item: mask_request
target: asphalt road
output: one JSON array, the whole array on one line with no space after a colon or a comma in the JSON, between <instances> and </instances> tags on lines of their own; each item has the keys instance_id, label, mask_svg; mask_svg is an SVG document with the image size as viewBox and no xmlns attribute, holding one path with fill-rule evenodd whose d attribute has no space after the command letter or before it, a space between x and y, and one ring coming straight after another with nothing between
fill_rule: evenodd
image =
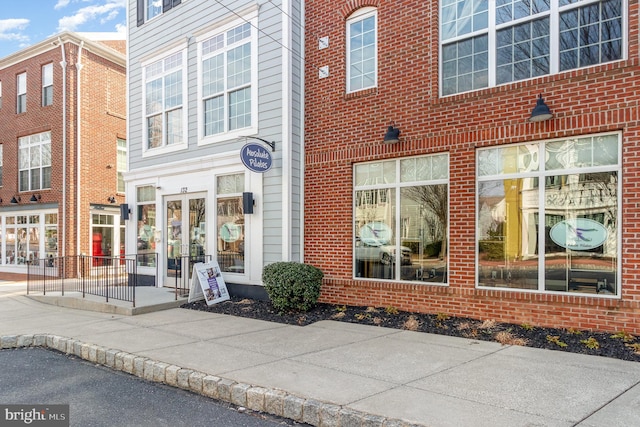
<instances>
[{"instance_id":1,"label":"asphalt road","mask_svg":"<svg viewBox=\"0 0 640 427\"><path fill-rule=\"evenodd\" d=\"M70 426L95 427L135 427L182 426L195 427L199 426L218 427L270 427L286 425L300 425L290 421L249 411L241 412L231 405L165 385L149 382L122 372L115 371L63 354L39 348L0 350L0 404L26 404L39 405L70 404Z\"/></svg>"}]
</instances>

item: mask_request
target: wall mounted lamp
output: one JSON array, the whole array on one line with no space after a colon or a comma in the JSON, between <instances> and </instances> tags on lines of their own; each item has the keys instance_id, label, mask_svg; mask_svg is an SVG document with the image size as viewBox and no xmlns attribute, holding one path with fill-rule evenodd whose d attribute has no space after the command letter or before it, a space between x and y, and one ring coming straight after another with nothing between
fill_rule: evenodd
<instances>
[{"instance_id":1,"label":"wall mounted lamp","mask_svg":"<svg viewBox=\"0 0 640 427\"><path fill-rule=\"evenodd\" d=\"M395 123L392 121L388 127L383 141L385 144L389 144L396 143L399 141L400 130L399 129L394 127Z\"/></svg>"},{"instance_id":2,"label":"wall mounted lamp","mask_svg":"<svg viewBox=\"0 0 640 427\"><path fill-rule=\"evenodd\" d=\"M13 196L10 202L12 204L17 204L21 201L21 197L19 196Z\"/></svg>"},{"instance_id":3,"label":"wall mounted lamp","mask_svg":"<svg viewBox=\"0 0 640 427\"><path fill-rule=\"evenodd\" d=\"M31 203L35 203L41 200L41 195L39 194L33 194L29 200Z\"/></svg>"},{"instance_id":4,"label":"wall mounted lamp","mask_svg":"<svg viewBox=\"0 0 640 427\"><path fill-rule=\"evenodd\" d=\"M529 122L538 122L547 120L552 118L553 116L549 108L545 103L542 97L542 94L540 94L535 106L529 118Z\"/></svg>"},{"instance_id":5,"label":"wall mounted lamp","mask_svg":"<svg viewBox=\"0 0 640 427\"><path fill-rule=\"evenodd\" d=\"M107 198L107 201L112 204L116 203L116 198L112 195Z\"/></svg>"}]
</instances>

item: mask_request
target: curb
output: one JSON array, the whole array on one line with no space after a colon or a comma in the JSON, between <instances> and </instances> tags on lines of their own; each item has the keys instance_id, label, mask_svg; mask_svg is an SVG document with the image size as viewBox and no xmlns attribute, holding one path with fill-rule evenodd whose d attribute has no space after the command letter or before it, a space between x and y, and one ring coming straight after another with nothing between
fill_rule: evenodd
<instances>
[{"instance_id":1,"label":"curb","mask_svg":"<svg viewBox=\"0 0 640 427\"><path fill-rule=\"evenodd\" d=\"M262 412L318 427L420 427L421 425L398 419L392 419L362 412L338 405L313 399L302 398L281 390L250 385L170 364L114 349L110 349L71 338L48 334L0 336L0 350L33 347L40 347L75 356L87 361L130 374L148 381L160 383L179 388L214 399L226 402L258 412Z\"/></svg>"}]
</instances>

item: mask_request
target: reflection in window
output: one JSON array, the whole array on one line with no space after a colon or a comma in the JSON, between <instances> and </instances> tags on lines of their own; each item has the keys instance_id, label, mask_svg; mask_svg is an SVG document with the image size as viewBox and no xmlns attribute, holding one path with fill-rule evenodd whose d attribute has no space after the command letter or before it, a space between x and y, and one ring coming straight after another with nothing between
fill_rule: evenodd
<instances>
[{"instance_id":1,"label":"reflection in window","mask_svg":"<svg viewBox=\"0 0 640 427\"><path fill-rule=\"evenodd\" d=\"M137 207L136 206L137 216L137 262L138 266L155 267L156 263L157 251L155 238L156 226L156 196L154 186L141 186L136 189Z\"/></svg>"},{"instance_id":2,"label":"reflection in window","mask_svg":"<svg viewBox=\"0 0 640 427\"><path fill-rule=\"evenodd\" d=\"M435 155L356 165L354 173L355 180L354 203L355 207L354 228L354 276L361 278L400 280L420 282L447 283L448 244L448 155Z\"/></svg>"},{"instance_id":3,"label":"reflection in window","mask_svg":"<svg viewBox=\"0 0 640 427\"><path fill-rule=\"evenodd\" d=\"M244 174L232 174L234 175L218 176L216 185L217 197L216 203L217 209L216 215L217 221L217 258L222 272L241 274L245 272L245 227L243 203L244 179Z\"/></svg>"},{"instance_id":4,"label":"reflection in window","mask_svg":"<svg viewBox=\"0 0 640 427\"><path fill-rule=\"evenodd\" d=\"M347 91L352 92L376 86L377 82L377 11L373 8L363 8L355 13L347 22Z\"/></svg>"},{"instance_id":5,"label":"reflection in window","mask_svg":"<svg viewBox=\"0 0 640 427\"><path fill-rule=\"evenodd\" d=\"M594 65L624 59L624 12L627 0L604 0L600 1L578 0L502 0L491 2L484 0L441 0L440 5L440 21L442 56L441 65L442 73L442 95L449 95Z\"/></svg>"},{"instance_id":6,"label":"reflection in window","mask_svg":"<svg viewBox=\"0 0 640 427\"><path fill-rule=\"evenodd\" d=\"M478 264L478 282L480 286L562 292L596 293L606 295L619 295L619 252L618 241L619 171L618 156L619 134L596 136L539 143L539 151L545 153L545 169L520 169L514 155L534 152L531 144L478 151ZM515 160L503 163L512 167L495 167L495 159Z\"/></svg>"}]
</instances>

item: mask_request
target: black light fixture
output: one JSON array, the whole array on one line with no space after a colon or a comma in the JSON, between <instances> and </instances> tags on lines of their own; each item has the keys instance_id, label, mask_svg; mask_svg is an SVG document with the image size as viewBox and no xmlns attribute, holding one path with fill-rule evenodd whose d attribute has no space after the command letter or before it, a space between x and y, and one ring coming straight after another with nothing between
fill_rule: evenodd
<instances>
[{"instance_id":1,"label":"black light fixture","mask_svg":"<svg viewBox=\"0 0 640 427\"><path fill-rule=\"evenodd\" d=\"M18 204L21 200L20 196L13 196L10 202L12 204Z\"/></svg>"},{"instance_id":2,"label":"black light fixture","mask_svg":"<svg viewBox=\"0 0 640 427\"><path fill-rule=\"evenodd\" d=\"M41 199L41 195L39 194L33 194L30 199L29 201L32 203L36 203L37 202Z\"/></svg>"},{"instance_id":3,"label":"black light fixture","mask_svg":"<svg viewBox=\"0 0 640 427\"><path fill-rule=\"evenodd\" d=\"M116 203L116 200L114 196L112 195L107 198L107 201L112 204Z\"/></svg>"},{"instance_id":4,"label":"black light fixture","mask_svg":"<svg viewBox=\"0 0 640 427\"><path fill-rule=\"evenodd\" d=\"M536 104L528 120L531 122L538 122L547 120L552 118L553 116L549 108L545 103L542 97L542 94L540 94Z\"/></svg>"},{"instance_id":5,"label":"black light fixture","mask_svg":"<svg viewBox=\"0 0 640 427\"><path fill-rule=\"evenodd\" d=\"M396 143L399 141L400 130L399 129L394 127L395 123L393 122L392 121L390 125L389 125L383 141L385 144L389 144Z\"/></svg>"}]
</instances>

